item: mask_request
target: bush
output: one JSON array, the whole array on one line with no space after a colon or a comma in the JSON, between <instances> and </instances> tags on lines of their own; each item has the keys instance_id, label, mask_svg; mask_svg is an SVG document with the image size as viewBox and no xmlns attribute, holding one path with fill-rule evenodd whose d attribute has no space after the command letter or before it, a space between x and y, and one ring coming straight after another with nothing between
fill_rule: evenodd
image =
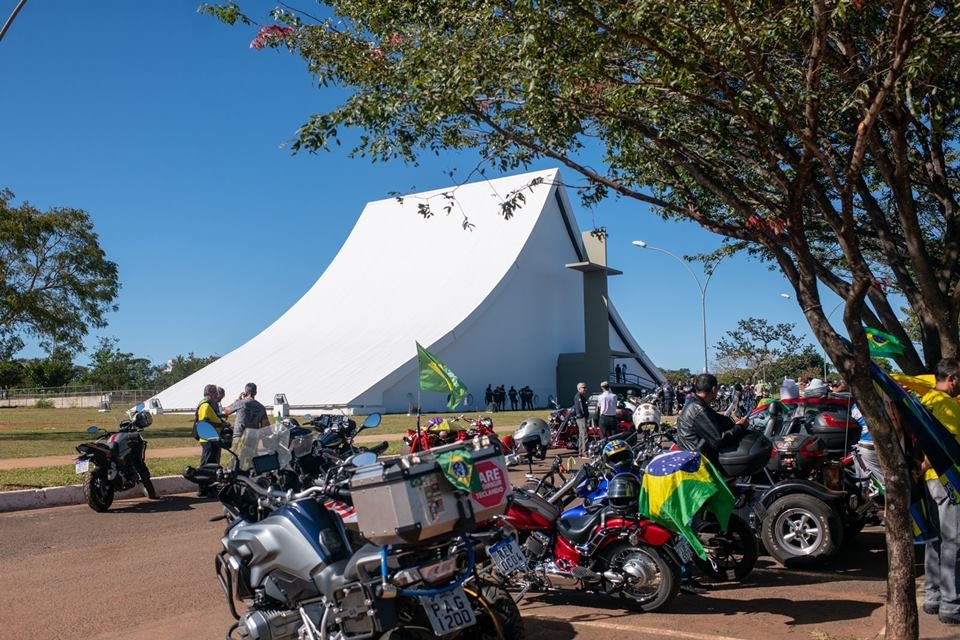
<instances>
[{"instance_id":1,"label":"bush","mask_svg":"<svg viewBox=\"0 0 960 640\"><path fill-rule=\"evenodd\" d=\"M44 399L40 399L35 402L34 407L38 409L53 409L54 405L52 401Z\"/></svg>"}]
</instances>

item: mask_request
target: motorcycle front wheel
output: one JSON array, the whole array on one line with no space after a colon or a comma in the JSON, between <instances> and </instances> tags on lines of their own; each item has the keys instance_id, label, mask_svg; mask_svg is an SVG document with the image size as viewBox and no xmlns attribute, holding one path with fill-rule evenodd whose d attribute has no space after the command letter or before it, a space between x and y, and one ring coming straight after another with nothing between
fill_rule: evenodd
<instances>
[{"instance_id":1,"label":"motorcycle front wheel","mask_svg":"<svg viewBox=\"0 0 960 640\"><path fill-rule=\"evenodd\" d=\"M90 508L97 512L104 512L108 511L112 503L114 496L114 489L107 477L107 469L95 466L84 474L83 483L83 491L86 501Z\"/></svg>"},{"instance_id":2,"label":"motorcycle front wheel","mask_svg":"<svg viewBox=\"0 0 960 640\"><path fill-rule=\"evenodd\" d=\"M476 584L464 587L464 591L470 600L476 617L476 624L453 634L443 637L452 640L524 640L525 632L518 606L506 591L493 584L484 584L479 590ZM381 640L431 640L436 637L428 623L418 615L413 619L402 623L398 627L381 636Z\"/></svg>"}]
</instances>

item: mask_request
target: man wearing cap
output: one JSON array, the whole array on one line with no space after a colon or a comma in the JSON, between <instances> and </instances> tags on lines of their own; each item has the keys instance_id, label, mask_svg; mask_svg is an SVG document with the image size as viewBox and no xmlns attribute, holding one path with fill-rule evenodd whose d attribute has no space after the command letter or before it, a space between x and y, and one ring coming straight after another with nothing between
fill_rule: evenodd
<instances>
[{"instance_id":1,"label":"man wearing cap","mask_svg":"<svg viewBox=\"0 0 960 640\"><path fill-rule=\"evenodd\" d=\"M601 389L601 393L598 399L597 411L599 415L599 425L602 437L605 439L616 432L617 428L617 396L610 391L610 386L608 381L602 381L600 385Z\"/></svg>"}]
</instances>

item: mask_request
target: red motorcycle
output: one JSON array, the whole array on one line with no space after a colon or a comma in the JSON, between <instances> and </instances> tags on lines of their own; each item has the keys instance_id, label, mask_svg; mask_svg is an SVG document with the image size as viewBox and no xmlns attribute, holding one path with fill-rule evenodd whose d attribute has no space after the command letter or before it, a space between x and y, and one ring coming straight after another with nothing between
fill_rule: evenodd
<instances>
[{"instance_id":1,"label":"red motorcycle","mask_svg":"<svg viewBox=\"0 0 960 640\"><path fill-rule=\"evenodd\" d=\"M403 439L402 454L414 453L420 451L428 450L435 447L480 436L488 436L496 439L492 418L486 417L470 418L460 415L450 420L436 417L429 420L421 430L409 429Z\"/></svg>"},{"instance_id":2,"label":"red motorcycle","mask_svg":"<svg viewBox=\"0 0 960 640\"><path fill-rule=\"evenodd\" d=\"M516 530L518 540L500 543L490 548L489 552L497 572L510 591L574 590L605 593L626 599L628 607L646 611L659 611L676 597L680 584L680 565L692 558L692 549L685 547L690 557L680 558L683 551L672 533L638 513L637 494L640 482L634 477L618 476L610 484L614 497L607 504L590 507L581 515L565 516L552 502L572 490L585 475L579 472L548 500L531 491L516 487L502 526ZM617 487L620 480L630 486Z\"/></svg>"}]
</instances>

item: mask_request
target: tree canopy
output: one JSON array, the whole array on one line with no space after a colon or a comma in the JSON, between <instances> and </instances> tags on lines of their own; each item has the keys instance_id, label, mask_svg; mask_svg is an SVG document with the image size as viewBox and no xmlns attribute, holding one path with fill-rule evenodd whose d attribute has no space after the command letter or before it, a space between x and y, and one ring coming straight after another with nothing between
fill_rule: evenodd
<instances>
[{"instance_id":1,"label":"tree canopy","mask_svg":"<svg viewBox=\"0 0 960 640\"><path fill-rule=\"evenodd\" d=\"M24 337L34 338L50 350L56 347L76 351L82 349L82 340L91 328L106 326L105 314L117 308L113 303L119 289L117 265L106 259L89 215L81 209L56 208L43 212L25 202L17 206L12 205L13 193L8 190L0 190L0 359L9 359L24 346Z\"/></svg>"},{"instance_id":2,"label":"tree canopy","mask_svg":"<svg viewBox=\"0 0 960 640\"><path fill-rule=\"evenodd\" d=\"M812 371L815 375L823 370L823 360L812 346L795 333L795 323L781 323L773 324L762 318L749 317L738 321L736 329L727 331L714 347L720 370L725 371L732 370L748 374L746 379L780 380L784 376L805 376Z\"/></svg>"},{"instance_id":3,"label":"tree canopy","mask_svg":"<svg viewBox=\"0 0 960 640\"><path fill-rule=\"evenodd\" d=\"M897 362L908 374L930 368L940 357L960 355L960 213L956 196L960 63L960 10L955 3L931 1L810 0L744 1L633 0L629 2L550 0L546 2L329 0L317 18L282 7L271 14L277 25L263 26L252 46L286 48L300 55L320 86L345 86L347 97L339 108L312 116L298 129L293 150L316 152L338 143L344 129L360 130L354 153L377 160L410 159L451 148L474 148L497 171L513 170L540 158L552 158L588 179L583 198L592 203L613 192L649 204L662 216L692 220L725 238L725 251L745 251L779 266L815 335L850 384L872 429L887 479L887 539L891 565L886 633L894 637L917 637L917 621L909 539L907 463L869 375L870 358L863 324L886 330L908 346ZM822 286L845 299L843 320L851 345L828 323L821 302ZM905 297L920 326L919 351L910 341L889 297L894 291ZM236 3L201 8L229 23L255 24Z\"/></svg>"}]
</instances>

